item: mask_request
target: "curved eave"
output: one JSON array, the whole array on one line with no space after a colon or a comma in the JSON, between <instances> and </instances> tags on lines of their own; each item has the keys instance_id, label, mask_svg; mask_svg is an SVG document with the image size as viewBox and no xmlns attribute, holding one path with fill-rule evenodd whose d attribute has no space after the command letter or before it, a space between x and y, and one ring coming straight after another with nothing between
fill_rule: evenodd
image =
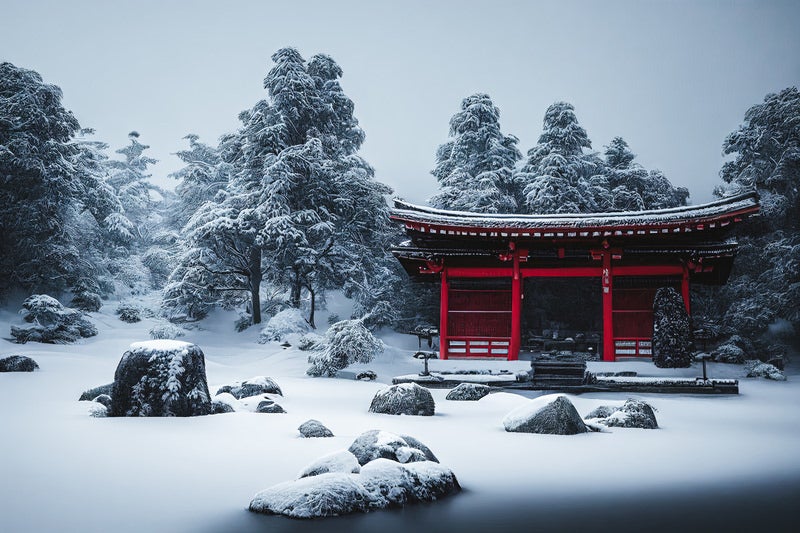
<instances>
[{"instance_id":1,"label":"curved eave","mask_svg":"<svg viewBox=\"0 0 800 533\"><path fill-rule=\"evenodd\" d=\"M458 237L537 238L584 238L685 233L724 228L749 216L757 215L760 209L758 194L754 190L746 193L695 206L635 212L539 215L485 214L443 210L415 205L396 199L390 215L390 219L403 223L407 231Z\"/></svg>"}]
</instances>

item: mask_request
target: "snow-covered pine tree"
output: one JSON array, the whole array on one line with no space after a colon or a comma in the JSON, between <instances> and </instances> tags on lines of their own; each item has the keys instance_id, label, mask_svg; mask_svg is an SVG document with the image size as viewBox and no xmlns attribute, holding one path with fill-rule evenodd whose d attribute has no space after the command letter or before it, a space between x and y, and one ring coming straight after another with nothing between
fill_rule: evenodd
<instances>
[{"instance_id":1,"label":"snow-covered pine tree","mask_svg":"<svg viewBox=\"0 0 800 533\"><path fill-rule=\"evenodd\" d=\"M669 181L663 173L657 170L648 171L633 161L636 156L630 149L626 141L620 137L615 137L607 147L605 153L606 173L613 203L608 210L613 211L631 211L649 209L661 209L686 205L689 194L688 189L681 187L675 188Z\"/></svg>"},{"instance_id":2,"label":"snow-covered pine tree","mask_svg":"<svg viewBox=\"0 0 800 533\"><path fill-rule=\"evenodd\" d=\"M199 136L191 133L183 138L189 141L189 150L179 150L176 154L186 165L169 176L179 181L175 189L178 199L178 208L171 216L173 224L179 228L184 227L191 217L201 205L213 199L217 192L223 189L227 184L231 165L224 162L217 147L213 147L199 141Z\"/></svg>"},{"instance_id":3,"label":"snow-covered pine tree","mask_svg":"<svg viewBox=\"0 0 800 533\"><path fill-rule=\"evenodd\" d=\"M785 331L800 328L800 91L793 86L776 93L766 95L763 102L755 105L746 111L743 123L724 140L722 153L733 157L723 165L720 175L725 183L714 190L717 197L756 188L761 198L762 216L749 222L738 231L740 249L730 280L710 301L710 313L716 315L725 328L728 335L737 334L751 338L759 349L757 355L765 356L771 343L788 343L788 338L776 338L768 334L769 325L783 323Z\"/></svg>"},{"instance_id":4,"label":"snow-covered pine tree","mask_svg":"<svg viewBox=\"0 0 800 533\"><path fill-rule=\"evenodd\" d=\"M684 368L690 366L692 360L691 345L692 347L690 320L684 304L683 297L673 287L664 287L657 290L653 304L654 326L652 345L653 359L654 364L660 368Z\"/></svg>"},{"instance_id":5,"label":"snow-covered pine tree","mask_svg":"<svg viewBox=\"0 0 800 533\"><path fill-rule=\"evenodd\" d=\"M569 213L598 211L598 199L603 203L606 199L596 197L602 184L600 161L594 154L584 154L584 149L591 149L591 143L586 132L579 124L572 105L566 102L556 102L546 109L543 124L543 131L536 146L528 151L528 158L522 168L514 174L514 180L522 185L525 202L524 211L532 213Z\"/></svg>"},{"instance_id":6,"label":"snow-covered pine tree","mask_svg":"<svg viewBox=\"0 0 800 533\"><path fill-rule=\"evenodd\" d=\"M499 122L499 110L487 94L477 93L463 99L461 109L450 119L450 139L439 147L436 154L436 166L432 173L440 183L440 192L430 199L431 205L438 208L491 213L515 213L522 196L521 191L512 177L512 170L522 156L516 146L518 138L502 133Z\"/></svg>"},{"instance_id":7,"label":"snow-covered pine tree","mask_svg":"<svg viewBox=\"0 0 800 533\"><path fill-rule=\"evenodd\" d=\"M15 287L27 290L61 292L83 280L95 285L97 270L91 259L90 250L83 249L84 224L94 230L104 217L116 210L116 203L95 172L95 161L87 146L73 140L80 129L77 119L61 105L62 91L55 85L45 84L38 73L5 62L0 64L0 228L0 295Z\"/></svg>"},{"instance_id":8,"label":"snow-covered pine tree","mask_svg":"<svg viewBox=\"0 0 800 533\"><path fill-rule=\"evenodd\" d=\"M243 124L237 133L226 137L217 151L231 178L213 200L202 205L187 223L188 245L180 268L174 272L164 302L180 303L196 291L198 280L209 281L209 276L218 281L209 286L217 290L248 291L254 323L260 323L260 292L262 280L288 288L291 304L299 308L304 291L310 298L309 322L313 324L316 304L323 291L363 277L363 264L371 261L388 228L388 210L383 196L391 190L373 179L373 169L356 153L365 137L353 115L353 103L342 91L338 81L342 69L328 56L316 55L307 63L295 49L283 48L273 55L274 66L265 77L265 86L270 96L239 116Z\"/></svg>"}]
</instances>

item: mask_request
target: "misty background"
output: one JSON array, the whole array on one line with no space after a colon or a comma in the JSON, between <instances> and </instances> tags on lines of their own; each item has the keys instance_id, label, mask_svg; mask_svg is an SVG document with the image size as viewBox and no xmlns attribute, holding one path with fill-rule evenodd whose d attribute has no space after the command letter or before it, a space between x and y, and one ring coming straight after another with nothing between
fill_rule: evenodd
<instances>
[{"instance_id":1,"label":"misty background","mask_svg":"<svg viewBox=\"0 0 800 533\"><path fill-rule=\"evenodd\" d=\"M693 204L711 200L723 159L720 148L725 137L741 123L745 110L768 94L800 81L800 3L789 1L514 1L294 2L236 1L221 3L142 0L137 2L1 0L0 59L40 72L45 81L62 87L65 107L73 111L83 127L91 127L113 150L126 144L129 131L136 130L159 162L153 169L154 182L172 187L176 182L165 177L183 165L173 153L188 146L183 136L196 132L204 142L215 144L220 135L238 128L237 114L267 94L262 85L275 49L294 45L306 58L318 53L330 54L343 69L342 87L357 105L355 113L367 135L361 154L376 168L376 178L394 188L396 195L421 203L437 191L437 181L430 175L437 146L447 139L449 120L465 96L486 91L500 109L502 131L518 136L523 153L537 142L546 106L558 100L569 101L598 152L616 135L624 137L644 168L661 169L675 186L688 187Z\"/></svg>"}]
</instances>

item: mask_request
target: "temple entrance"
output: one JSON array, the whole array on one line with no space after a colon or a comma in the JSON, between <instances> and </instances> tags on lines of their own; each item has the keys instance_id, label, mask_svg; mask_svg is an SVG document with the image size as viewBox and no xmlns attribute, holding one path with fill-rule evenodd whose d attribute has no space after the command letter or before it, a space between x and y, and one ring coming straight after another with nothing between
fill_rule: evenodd
<instances>
[{"instance_id":1,"label":"temple entrance","mask_svg":"<svg viewBox=\"0 0 800 533\"><path fill-rule=\"evenodd\" d=\"M601 282L599 277L561 278L545 278L529 277L524 279L521 323L521 349L532 354L555 351L586 352L598 355L602 346L603 323Z\"/></svg>"}]
</instances>

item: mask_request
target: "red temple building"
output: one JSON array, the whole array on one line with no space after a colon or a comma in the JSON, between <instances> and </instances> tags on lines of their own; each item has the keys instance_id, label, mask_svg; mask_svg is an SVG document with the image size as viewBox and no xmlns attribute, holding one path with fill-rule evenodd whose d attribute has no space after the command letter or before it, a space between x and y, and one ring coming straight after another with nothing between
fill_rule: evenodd
<instances>
[{"instance_id":1,"label":"red temple building","mask_svg":"<svg viewBox=\"0 0 800 533\"><path fill-rule=\"evenodd\" d=\"M749 216L759 214L758 193L750 192L702 205L636 212L536 215L483 214L433 209L396 200L390 218L404 225L408 240L391 250L411 277L441 284L439 336L441 358L487 358L518 359L522 344L521 333L524 281L533 278L593 278L602 301L602 330L600 346L603 361L613 361L620 357L651 357L654 292L661 286L672 286L679 290L690 313L690 284L724 284L729 276L738 246L730 237L732 228Z\"/></svg>"}]
</instances>

